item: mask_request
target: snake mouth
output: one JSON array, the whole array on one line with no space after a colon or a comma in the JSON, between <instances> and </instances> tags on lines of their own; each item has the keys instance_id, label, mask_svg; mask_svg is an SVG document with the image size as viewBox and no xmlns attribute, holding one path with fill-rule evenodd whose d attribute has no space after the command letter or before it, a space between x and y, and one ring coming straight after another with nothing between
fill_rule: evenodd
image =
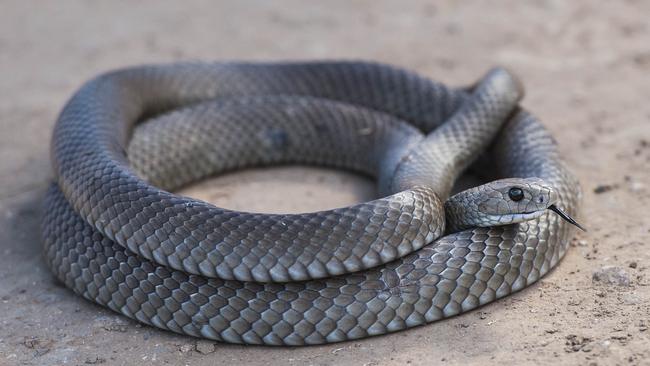
<instances>
[{"instance_id":1,"label":"snake mouth","mask_svg":"<svg viewBox=\"0 0 650 366\"><path fill-rule=\"evenodd\" d=\"M520 222L533 220L538 218L542 216L544 212L543 210L535 210L537 211L525 212L524 212L518 215L519 217L518 221Z\"/></svg>"},{"instance_id":2,"label":"snake mouth","mask_svg":"<svg viewBox=\"0 0 650 366\"><path fill-rule=\"evenodd\" d=\"M488 222L490 223L484 226L490 226L492 225L497 226L514 224L528 221L536 219L542 216L545 211L543 210L539 210L537 211L495 215L488 215Z\"/></svg>"},{"instance_id":3,"label":"snake mouth","mask_svg":"<svg viewBox=\"0 0 650 366\"><path fill-rule=\"evenodd\" d=\"M548 207L548 209L554 212L563 219L568 222L574 225L583 231L588 231L579 224L565 212L560 209L555 205L553 204Z\"/></svg>"}]
</instances>

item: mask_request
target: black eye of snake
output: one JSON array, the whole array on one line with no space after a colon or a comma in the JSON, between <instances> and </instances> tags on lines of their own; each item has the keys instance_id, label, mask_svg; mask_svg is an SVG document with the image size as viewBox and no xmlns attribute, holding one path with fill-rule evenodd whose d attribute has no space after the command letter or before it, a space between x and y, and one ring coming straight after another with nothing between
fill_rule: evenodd
<instances>
[{"instance_id":1,"label":"black eye of snake","mask_svg":"<svg viewBox=\"0 0 650 366\"><path fill-rule=\"evenodd\" d=\"M511 188L508 193L509 197L514 201L519 201L523 199L524 198L524 194L521 188Z\"/></svg>"}]
</instances>

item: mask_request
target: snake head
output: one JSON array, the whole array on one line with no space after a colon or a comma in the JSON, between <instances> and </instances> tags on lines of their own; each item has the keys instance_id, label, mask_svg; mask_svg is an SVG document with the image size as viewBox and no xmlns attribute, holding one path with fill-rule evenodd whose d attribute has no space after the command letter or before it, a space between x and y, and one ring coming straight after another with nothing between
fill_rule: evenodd
<instances>
[{"instance_id":1,"label":"snake head","mask_svg":"<svg viewBox=\"0 0 650 366\"><path fill-rule=\"evenodd\" d=\"M539 178L509 178L490 182L461 192L451 197L445 204L448 226L453 230L460 230L471 227L483 227L513 224L535 219L543 215L547 209L551 210L567 221L583 230L581 226L566 213L559 209L556 205L559 198L556 192L550 184Z\"/></svg>"}]
</instances>

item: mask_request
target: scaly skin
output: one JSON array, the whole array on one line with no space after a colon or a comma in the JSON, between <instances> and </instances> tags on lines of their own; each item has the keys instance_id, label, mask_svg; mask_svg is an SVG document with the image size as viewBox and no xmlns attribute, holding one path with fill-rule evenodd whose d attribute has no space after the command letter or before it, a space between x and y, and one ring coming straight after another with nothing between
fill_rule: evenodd
<instances>
[{"instance_id":1,"label":"scaly skin","mask_svg":"<svg viewBox=\"0 0 650 366\"><path fill-rule=\"evenodd\" d=\"M103 75L85 85L65 107L54 131L52 150L57 183L48 193L43 227L47 262L59 279L82 296L142 322L181 333L235 343L300 345L340 341L395 331L461 313L518 290L537 280L560 260L573 230L552 213L520 224L489 228L475 228L438 238L444 230L443 202L456 176L486 147L506 119L491 153L500 177L539 177L554 189L558 204L571 214L576 214L580 189L561 161L551 137L535 119L523 110L511 115L522 93L518 84L506 71L495 69L471 93L448 88L408 72L379 64L338 62L297 64L188 64L134 68ZM352 169L377 176L381 185L398 191L387 197L341 209L303 215L265 215L229 211L165 192L206 176L244 167L280 163L313 163ZM130 135L137 121L167 111L139 127ZM428 133L448 119L448 124L425 137L418 131Z\"/></svg>"}]
</instances>

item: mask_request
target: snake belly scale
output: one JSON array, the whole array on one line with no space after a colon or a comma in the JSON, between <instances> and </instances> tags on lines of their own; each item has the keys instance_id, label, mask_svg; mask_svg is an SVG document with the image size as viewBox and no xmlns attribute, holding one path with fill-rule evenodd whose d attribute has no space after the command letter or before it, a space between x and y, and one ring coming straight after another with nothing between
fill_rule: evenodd
<instances>
[{"instance_id":1,"label":"snake belly scale","mask_svg":"<svg viewBox=\"0 0 650 366\"><path fill-rule=\"evenodd\" d=\"M175 332L232 343L298 345L336 342L392 332L460 314L526 287L548 272L563 256L574 231L569 215L577 215L581 188L563 162L552 137L536 118L517 105L523 94L518 81L506 70L494 69L472 88L451 88L400 68L368 62L308 62L304 63L190 63L135 67L103 74L85 84L65 106L55 126L52 143L52 161L56 182L47 193L43 223L45 258L56 277L81 296L144 323ZM357 171L377 178L381 199L321 212L288 215L236 212L169 192L203 178L246 167L294 163L324 165ZM494 178L507 178L449 198L454 181L479 155L493 163L489 173ZM492 226L478 227L475 217Z\"/></svg>"}]
</instances>

